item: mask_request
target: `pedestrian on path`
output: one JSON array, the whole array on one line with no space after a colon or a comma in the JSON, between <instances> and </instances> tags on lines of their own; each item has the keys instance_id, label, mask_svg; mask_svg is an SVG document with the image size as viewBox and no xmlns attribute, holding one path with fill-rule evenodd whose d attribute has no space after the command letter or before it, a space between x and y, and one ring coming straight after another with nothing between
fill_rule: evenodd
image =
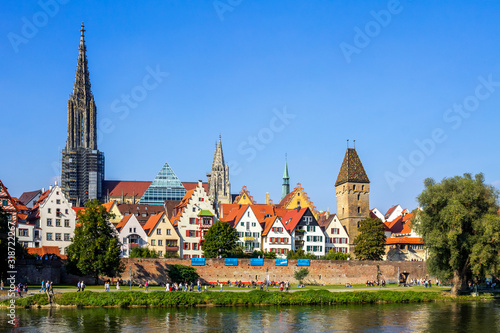
<instances>
[{"instance_id":1,"label":"pedestrian on path","mask_svg":"<svg viewBox=\"0 0 500 333\"><path fill-rule=\"evenodd\" d=\"M45 292L45 280L42 280L41 283L41 288L39 292Z\"/></svg>"}]
</instances>

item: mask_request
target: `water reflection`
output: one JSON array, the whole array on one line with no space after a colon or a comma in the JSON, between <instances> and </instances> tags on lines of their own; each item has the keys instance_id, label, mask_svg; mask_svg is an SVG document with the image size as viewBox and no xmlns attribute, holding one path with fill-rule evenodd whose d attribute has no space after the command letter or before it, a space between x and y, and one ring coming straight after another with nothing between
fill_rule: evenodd
<instances>
[{"instance_id":1,"label":"water reflection","mask_svg":"<svg viewBox=\"0 0 500 333\"><path fill-rule=\"evenodd\" d=\"M159 331L174 332L332 332L358 331L381 332L444 332L448 331L465 332L500 332L500 304L496 302L463 303L409 304L385 305L269 307L234 307L170 308L157 308L153 309L137 308L128 309L110 308L80 309L35 309L31 310L17 309L18 327L27 332L90 332L94 333L113 332L155 332ZM0 330L9 332L12 326L7 323L8 319L4 314L0 319Z\"/></svg>"}]
</instances>

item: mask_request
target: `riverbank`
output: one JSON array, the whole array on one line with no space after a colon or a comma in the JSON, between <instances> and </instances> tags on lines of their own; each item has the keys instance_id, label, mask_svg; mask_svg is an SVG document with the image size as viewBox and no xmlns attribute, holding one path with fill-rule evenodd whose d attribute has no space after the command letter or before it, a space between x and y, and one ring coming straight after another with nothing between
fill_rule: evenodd
<instances>
[{"instance_id":1,"label":"riverbank","mask_svg":"<svg viewBox=\"0 0 500 333\"><path fill-rule=\"evenodd\" d=\"M488 297L475 298L468 296L462 296L458 298L454 298L445 293L437 292L393 291L388 290L374 291L332 292L325 290L313 290L297 291L292 293L276 291L268 291L253 290L248 292L219 292L215 291L199 292L175 292L153 291L148 293L137 291L123 291L110 293L86 291L78 292L56 293L50 305L46 294L40 294L16 299L16 307L32 308L56 306L85 307L183 307L206 306L238 306L261 305L317 305L350 304L397 303L411 303L445 301L451 301L487 299ZM1 308L7 308L9 300L0 303Z\"/></svg>"}]
</instances>

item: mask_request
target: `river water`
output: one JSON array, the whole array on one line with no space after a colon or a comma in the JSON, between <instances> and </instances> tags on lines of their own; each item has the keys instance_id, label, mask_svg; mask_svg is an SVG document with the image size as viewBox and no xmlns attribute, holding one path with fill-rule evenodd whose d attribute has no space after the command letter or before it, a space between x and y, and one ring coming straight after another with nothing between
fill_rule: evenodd
<instances>
[{"instance_id":1,"label":"river water","mask_svg":"<svg viewBox=\"0 0 500 333\"><path fill-rule=\"evenodd\" d=\"M468 302L462 303L393 304L338 306L235 307L181 308L141 308L123 309L119 308L65 309L17 309L16 332L90 332L94 333L115 332L290 332L344 332L348 331L385 332L500 332L500 302ZM12 326L7 322L6 311L0 311L0 330L7 332L12 330Z\"/></svg>"}]
</instances>

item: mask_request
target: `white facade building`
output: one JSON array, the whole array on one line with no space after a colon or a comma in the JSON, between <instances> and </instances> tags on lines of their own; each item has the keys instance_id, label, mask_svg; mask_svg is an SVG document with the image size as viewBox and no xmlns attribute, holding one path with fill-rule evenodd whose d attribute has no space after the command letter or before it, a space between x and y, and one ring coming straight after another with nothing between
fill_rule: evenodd
<instances>
[{"instance_id":1,"label":"white facade building","mask_svg":"<svg viewBox=\"0 0 500 333\"><path fill-rule=\"evenodd\" d=\"M172 224L176 229L180 237L180 241L181 245L179 250L181 258L203 258L202 246L205 234L209 228L213 225L215 216L212 203L209 199L201 181L199 181L197 187L194 189L187 191L183 199L174 209L174 215L171 219Z\"/></svg>"},{"instance_id":2,"label":"white facade building","mask_svg":"<svg viewBox=\"0 0 500 333\"><path fill-rule=\"evenodd\" d=\"M50 186L49 190L42 194L34 207L34 213L36 217L34 232L34 243L35 247L50 246L58 246L60 254L66 254L66 249L70 244L74 234L76 219L76 213L73 209L71 204L63 193L60 187L57 185ZM39 228L39 238L36 237L36 228Z\"/></svg>"},{"instance_id":3,"label":"white facade building","mask_svg":"<svg viewBox=\"0 0 500 333\"><path fill-rule=\"evenodd\" d=\"M131 250L135 247L140 247L148 246L147 239L147 235L140 223L138 221L136 215L131 214L124 216L124 217L116 227L116 231L118 232L118 238L122 245L121 250L122 250L121 255L123 257L129 257Z\"/></svg>"},{"instance_id":4,"label":"white facade building","mask_svg":"<svg viewBox=\"0 0 500 333\"><path fill-rule=\"evenodd\" d=\"M335 214L329 219L329 223L325 226L324 231L326 235L326 246L325 253L327 253L332 249L337 252L348 253L349 251L349 239L348 235L346 231L340 222L337 215Z\"/></svg>"},{"instance_id":5,"label":"white facade building","mask_svg":"<svg viewBox=\"0 0 500 333\"><path fill-rule=\"evenodd\" d=\"M264 219L264 229L262 233L262 246L264 252L274 252L278 258L286 258L287 254L292 248L292 238L290 234L286 229L282 222L281 218L276 216L272 216Z\"/></svg>"}]
</instances>

